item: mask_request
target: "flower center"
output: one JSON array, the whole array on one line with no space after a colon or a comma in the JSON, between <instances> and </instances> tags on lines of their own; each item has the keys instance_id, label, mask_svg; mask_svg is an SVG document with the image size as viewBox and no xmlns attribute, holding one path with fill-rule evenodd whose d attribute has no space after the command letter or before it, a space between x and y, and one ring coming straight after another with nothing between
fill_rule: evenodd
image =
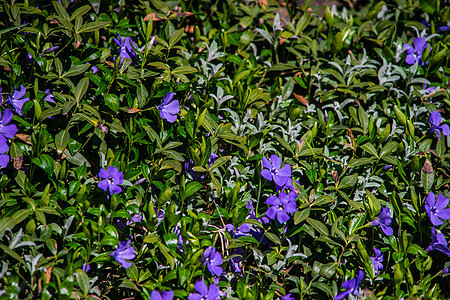
<instances>
[{"instance_id":1,"label":"flower center","mask_svg":"<svg viewBox=\"0 0 450 300\"><path fill-rule=\"evenodd\" d=\"M115 183L114 182L114 179L110 176L108 179L108 183L111 184Z\"/></svg>"}]
</instances>

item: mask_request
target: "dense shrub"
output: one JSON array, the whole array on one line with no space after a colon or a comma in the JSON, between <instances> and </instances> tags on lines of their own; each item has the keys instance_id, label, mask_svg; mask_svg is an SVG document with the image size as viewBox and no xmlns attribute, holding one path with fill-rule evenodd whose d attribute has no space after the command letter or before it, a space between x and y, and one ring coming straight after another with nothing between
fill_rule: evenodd
<instances>
[{"instance_id":1,"label":"dense shrub","mask_svg":"<svg viewBox=\"0 0 450 300\"><path fill-rule=\"evenodd\" d=\"M0 297L11 299L28 298L151 299L337 299L363 297L368 299L449 298L449 239L450 197L449 113L450 5L445 0L375 1L366 5L350 1L326 7L291 1L161 1L92 0L20 1L0 1L0 82L1 90L0 161L0 258Z\"/></svg>"}]
</instances>

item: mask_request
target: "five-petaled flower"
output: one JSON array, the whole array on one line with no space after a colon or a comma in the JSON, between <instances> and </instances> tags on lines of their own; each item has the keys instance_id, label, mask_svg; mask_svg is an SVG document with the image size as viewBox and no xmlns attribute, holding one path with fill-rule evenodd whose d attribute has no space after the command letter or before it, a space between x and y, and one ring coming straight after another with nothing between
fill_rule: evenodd
<instances>
[{"instance_id":1,"label":"five-petaled flower","mask_svg":"<svg viewBox=\"0 0 450 300\"><path fill-rule=\"evenodd\" d=\"M291 180L291 166L288 164L286 164L280 169L282 161L277 155L273 154L270 158L270 162L267 158L263 157L262 162L264 168L261 172L261 175L266 179L271 181L273 180L277 186L284 186L287 181Z\"/></svg>"},{"instance_id":2,"label":"five-petaled flower","mask_svg":"<svg viewBox=\"0 0 450 300\"><path fill-rule=\"evenodd\" d=\"M444 253L445 254L450 256L450 250L448 246L447 242L443 233L439 233L436 237L435 231L435 227L434 226L431 230L432 236L432 240L431 244L424 250L428 252L434 250L438 250Z\"/></svg>"},{"instance_id":3,"label":"five-petaled flower","mask_svg":"<svg viewBox=\"0 0 450 300\"><path fill-rule=\"evenodd\" d=\"M208 270L214 275L219 277L220 276L221 276L223 272L223 268L221 266L222 262L222 257L220 253L216 252L216 251L215 247L209 246L209 248L208 246L203 254L202 259L203 264L207 266Z\"/></svg>"},{"instance_id":4,"label":"five-petaled flower","mask_svg":"<svg viewBox=\"0 0 450 300\"><path fill-rule=\"evenodd\" d=\"M380 225L382 230L385 234L389 236L393 234L393 230L389 225L391 224L392 220L390 216L390 209L387 207L382 207L381 210L379 217L375 220L371 222L372 226L376 226Z\"/></svg>"},{"instance_id":5,"label":"five-petaled flower","mask_svg":"<svg viewBox=\"0 0 450 300\"><path fill-rule=\"evenodd\" d=\"M216 285L212 284L208 288L207 284L203 281L199 281L194 284L195 290L199 293L193 293L188 296L188 300L206 300L204 299L211 300L215 300L220 299L219 293L219 289Z\"/></svg>"},{"instance_id":6,"label":"five-petaled flower","mask_svg":"<svg viewBox=\"0 0 450 300\"><path fill-rule=\"evenodd\" d=\"M375 256L371 256L370 258L373 264L375 272L375 275L378 275L379 271L384 269L383 262L384 258L384 254L381 253L381 250L375 247L374 248L374 252Z\"/></svg>"},{"instance_id":7,"label":"five-petaled flower","mask_svg":"<svg viewBox=\"0 0 450 300\"><path fill-rule=\"evenodd\" d=\"M179 102L178 100L173 100L174 94L173 92L168 92L163 98L163 99L162 103L158 106L157 107L160 113L160 117L165 120L166 120L171 123L175 122L176 118L177 120L177 115L180 111Z\"/></svg>"},{"instance_id":8,"label":"five-petaled flower","mask_svg":"<svg viewBox=\"0 0 450 300\"><path fill-rule=\"evenodd\" d=\"M446 124L440 125L442 118L441 119L441 114L437 111L433 111L430 116L429 120L431 124L431 126L429 130L431 133L436 132L438 137L439 141L441 137L441 132L444 136L448 136L450 133L450 129L448 125Z\"/></svg>"},{"instance_id":9,"label":"five-petaled flower","mask_svg":"<svg viewBox=\"0 0 450 300\"><path fill-rule=\"evenodd\" d=\"M150 300L172 300L174 296L174 292L172 291L165 291L161 292L161 293L155 290L154 289L151 293L151 295Z\"/></svg>"},{"instance_id":10,"label":"five-petaled flower","mask_svg":"<svg viewBox=\"0 0 450 300\"><path fill-rule=\"evenodd\" d=\"M119 57L124 58L134 59L135 55L136 55L133 49L133 46L136 47L134 43L131 39L130 37L125 37L124 41L118 32L117 32L119 39L114 39L114 40L118 45L120 48L120 52Z\"/></svg>"},{"instance_id":11,"label":"five-petaled flower","mask_svg":"<svg viewBox=\"0 0 450 300\"><path fill-rule=\"evenodd\" d=\"M346 281L342 284L342 288L344 288L347 290L337 295L334 299L336 300L340 300L351 294L354 296L359 297L360 295L359 289L359 285L363 278L365 274L364 271L360 270L359 269L357 279L354 278L350 280Z\"/></svg>"},{"instance_id":12,"label":"five-petaled flower","mask_svg":"<svg viewBox=\"0 0 450 300\"><path fill-rule=\"evenodd\" d=\"M3 114L3 119L0 111L0 118L2 118L0 124L0 153L4 153L10 148L7 144L7 139L10 139L14 137L17 132L17 126L14 124L9 124L11 121L13 117L13 113L10 109L6 109Z\"/></svg>"},{"instance_id":13,"label":"five-petaled flower","mask_svg":"<svg viewBox=\"0 0 450 300\"><path fill-rule=\"evenodd\" d=\"M22 116L22 108L25 102L30 100L28 99L30 98L22 98L24 97L26 92L26 89L22 84L19 90L15 89L12 95L7 98L6 102L9 102L14 108L19 115Z\"/></svg>"},{"instance_id":14,"label":"five-petaled flower","mask_svg":"<svg viewBox=\"0 0 450 300\"><path fill-rule=\"evenodd\" d=\"M430 218L431 223L436 226L444 223L441 219L450 220L450 208L446 208L449 202L449 199L439 193L437 197L433 194L435 193L430 192L426 199L425 209Z\"/></svg>"},{"instance_id":15,"label":"five-petaled flower","mask_svg":"<svg viewBox=\"0 0 450 300\"><path fill-rule=\"evenodd\" d=\"M111 256L120 264L125 268L127 269L133 264L127 260L133 260L136 257L135 250L133 246L131 246L131 240L126 240L128 241L123 241L119 242L118 248L114 251L110 253L110 257Z\"/></svg>"},{"instance_id":16,"label":"five-petaled flower","mask_svg":"<svg viewBox=\"0 0 450 300\"><path fill-rule=\"evenodd\" d=\"M270 206L266 213L267 217L273 220L276 217L279 223L284 223L290 219L289 213L296 213L296 204L292 196L287 194L283 192L280 192L278 197L274 195L270 196L266 201L266 204Z\"/></svg>"},{"instance_id":17,"label":"five-petaled flower","mask_svg":"<svg viewBox=\"0 0 450 300\"><path fill-rule=\"evenodd\" d=\"M123 183L123 173L118 171L119 170L115 167L109 166L108 169L109 170L101 169L98 175L101 178L105 178L99 182L98 187L105 191L105 192L109 189L110 194L115 194L119 193L123 190L122 189L119 185L119 184Z\"/></svg>"},{"instance_id":18,"label":"five-petaled flower","mask_svg":"<svg viewBox=\"0 0 450 300\"><path fill-rule=\"evenodd\" d=\"M423 63L422 59L423 51L427 48L428 44L425 39L426 38L414 38L413 45L414 43L414 47L408 44L404 45L404 49L408 50L407 51L407 55L405 61L407 63L411 65L418 63L419 65L423 66L424 63Z\"/></svg>"}]
</instances>

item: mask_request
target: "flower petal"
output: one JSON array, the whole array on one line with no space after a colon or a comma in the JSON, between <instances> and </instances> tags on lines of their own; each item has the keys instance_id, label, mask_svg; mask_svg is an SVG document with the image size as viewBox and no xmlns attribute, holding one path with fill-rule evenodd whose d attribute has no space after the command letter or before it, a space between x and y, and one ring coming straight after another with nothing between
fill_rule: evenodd
<instances>
[{"instance_id":1,"label":"flower petal","mask_svg":"<svg viewBox=\"0 0 450 300\"><path fill-rule=\"evenodd\" d=\"M426 43L426 39L421 37L422 38L414 38L414 44L415 50L419 52L420 54L421 55L423 51L428 45L428 43Z\"/></svg>"},{"instance_id":2,"label":"flower petal","mask_svg":"<svg viewBox=\"0 0 450 300\"><path fill-rule=\"evenodd\" d=\"M270 219L275 219L275 217L278 211L278 208L275 206L271 206L266 212L266 216Z\"/></svg>"},{"instance_id":3,"label":"flower petal","mask_svg":"<svg viewBox=\"0 0 450 300\"><path fill-rule=\"evenodd\" d=\"M426 198L426 202L430 207L431 208L435 207L436 199L435 194L432 192L430 192Z\"/></svg>"},{"instance_id":4,"label":"flower petal","mask_svg":"<svg viewBox=\"0 0 450 300\"><path fill-rule=\"evenodd\" d=\"M390 227L383 224L380 224L381 226L382 231L388 236L392 235L393 233L393 229Z\"/></svg>"},{"instance_id":5,"label":"flower petal","mask_svg":"<svg viewBox=\"0 0 450 300\"><path fill-rule=\"evenodd\" d=\"M261 176L267 180L272 181L272 173L267 169L263 169L261 172Z\"/></svg>"},{"instance_id":6,"label":"flower petal","mask_svg":"<svg viewBox=\"0 0 450 300\"><path fill-rule=\"evenodd\" d=\"M441 210L447 207L449 202L449 199L442 195L443 194L438 194L436 201L436 208L439 210Z\"/></svg>"},{"instance_id":7,"label":"flower petal","mask_svg":"<svg viewBox=\"0 0 450 300\"><path fill-rule=\"evenodd\" d=\"M265 157L263 157L262 160L262 164L264 168L268 168L269 170L272 169L272 165L269 160Z\"/></svg>"},{"instance_id":8,"label":"flower petal","mask_svg":"<svg viewBox=\"0 0 450 300\"><path fill-rule=\"evenodd\" d=\"M276 205L276 206L281 204L280 199L277 197L273 195L271 196L266 200L266 204L269 205Z\"/></svg>"},{"instance_id":9,"label":"flower petal","mask_svg":"<svg viewBox=\"0 0 450 300\"><path fill-rule=\"evenodd\" d=\"M446 124L442 124L444 125L439 126L439 128L442 132L444 136L446 136L450 135L450 129L448 125Z\"/></svg>"},{"instance_id":10,"label":"flower petal","mask_svg":"<svg viewBox=\"0 0 450 300\"><path fill-rule=\"evenodd\" d=\"M100 188L106 192L109 186L108 181L107 179L103 179L105 180L101 180L98 184L99 189Z\"/></svg>"},{"instance_id":11,"label":"flower petal","mask_svg":"<svg viewBox=\"0 0 450 300\"><path fill-rule=\"evenodd\" d=\"M449 208L442 210L437 213L437 216L442 219L449 220L450 220L450 208Z\"/></svg>"},{"instance_id":12,"label":"flower petal","mask_svg":"<svg viewBox=\"0 0 450 300\"><path fill-rule=\"evenodd\" d=\"M439 126L441 122L441 116L439 112L437 111L433 111L430 116L430 119L429 119L432 124L436 126Z\"/></svg>"},{"instance_id":13,"label":"flower petal","mask_svg":"<svg viewBox=\"0 0 450 300\"><path fill-rule=\"evenodd\" d=\"M288 214L286 212L282 211L278 211L277 215L277 219L280 224L282 224L289 220L290 218Z\"/></svg>"},{"instance_id":14,"label":"flower petal","mask_svg":"<svg viewBox=\"0 0 450 300\"><path fill-rule=\"evenodd\" d=\"M111 196L113 194L117 194L121 192L122 192L122 188L119 186L115 184L111 184L110 186L109 184L110 192Z\"/></svg>"},{"instance_id":15,"label":"flower petal","mask_svg":"<svg viewBox=\"0 0 450 300\"><path fill-rule=\"evenodd\" d=\"M279 169L281 165L282 161L280 160L282 159L277 156L278 155L272 154L270 158L270 159L272 163L273 168L275 169Z\"/></svg>"},{"instance_id":16,"label":"flower petal","mask_svg":"<svg viewBox=\"0 0 450 300\"><path fill-rule=\"evenodd\" d=\"M110 175L108 171L102 168L99 172L98 175L101 178L105 178L105 179L110 177Z\"/></svg>"},{"instance_id":17,"label":"flower petal","mask_svg":"<svg viewBox=\"0 0 450 300\"><path fill-rule=\"evenodd\" d=\"M9 108L5 110L3 116L3 120L2 118L1 124L4 126L10 123L13 117L13 112L12 114L11 108L10 110Z\"/></svg>"},{"instance_id":18,"label":"flower petal","mask_svg":"<svg viewBox=\"0 0 450 300\"><path fill-rule=\"evenodd\" d=\"M204 281L197 281L194 286L196 291L200 293L202 295L207 295L208 293L208 287Z\"/></svg>"},{"instance_id":19,"label":"flower petal","mask_svg":"<svg viewBox=\"0 0 450 300\"><path fill-rule=\"evenodd\" d=\"M289 177L291 177L291 166L289 164L285 164L277 173L277 175Z\"/></svg>"}]
</instances>

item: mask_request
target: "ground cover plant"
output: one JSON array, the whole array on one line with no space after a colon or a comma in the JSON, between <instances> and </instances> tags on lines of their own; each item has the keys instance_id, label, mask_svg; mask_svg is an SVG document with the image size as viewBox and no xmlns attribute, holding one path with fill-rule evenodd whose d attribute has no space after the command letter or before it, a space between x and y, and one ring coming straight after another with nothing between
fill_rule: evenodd
<instances>
[{"instance_id":1,"label":"ground cover plant","mask_svg":"<svg viewBox=\"0 0 450 300\"><path fill-rule=\"evenodd\" d=\"M450 58L449 3L443 0L344 1L321 7L312 2L259 0L189 1L64 0L58 1L6 1L0 1L0 195L0 299L192 299L448 299L450 256L449 161Z\"/></svg>"}]
</instances>

